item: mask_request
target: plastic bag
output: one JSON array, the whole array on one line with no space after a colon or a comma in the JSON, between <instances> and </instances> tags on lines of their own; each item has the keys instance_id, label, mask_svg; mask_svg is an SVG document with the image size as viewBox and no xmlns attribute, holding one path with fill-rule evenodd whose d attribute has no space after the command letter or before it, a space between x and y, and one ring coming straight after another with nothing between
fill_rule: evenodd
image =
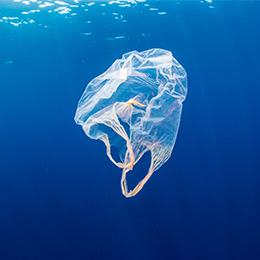
<instances>
[{"instance_id":1,"label":"plastic bag","mask_svg":"<svg viewBox=\"0 0 260 260\"><path fill-rule=\"evenodd\" d=\"M106 72L95 78L89 83L78 104L75 119L76 123L82 126L85 132L90 138L102 140L106 146L108 156L113 163L122 169L121 186L123 194L127 197L131 197L137 194L155 171L161 167L169 158L175 143L180 122L182 103L185 99L187 92L187 76L184 69L173 56L171 52L161 49L152 49L138 53L134 51L124 54L122 58L115 61L112 65ZM149 170L147 174L136 186L133 190L128 191L126 176L128 172L132 170L134 166L140 159L144 153L149 151L151 152L151 162ZM111 151L111 146L117 147L121 161L117 162L112 158Z\"/></svg>"}]
</instances>

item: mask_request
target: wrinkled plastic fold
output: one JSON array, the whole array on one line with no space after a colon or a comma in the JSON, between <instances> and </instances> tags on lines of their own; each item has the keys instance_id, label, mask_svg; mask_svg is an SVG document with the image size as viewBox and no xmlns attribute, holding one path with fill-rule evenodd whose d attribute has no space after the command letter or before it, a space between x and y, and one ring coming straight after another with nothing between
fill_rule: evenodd
<instances>
[{"instance_id":1,"label":"wrinkled plastic fold","mask_svg":"<svg viewBox=\"0 0 260 260\"><path fill-rule=\"evenodd\" d=\"M161 49L152 49L141 52L134 51L124 54L121 59L116 60L106 72L95 78L88 84L78 104L75 119L76 123L82 126L86 134L93 139L100 139L106 146L106 151L109 158L115 165L122 169L121 186L123 194L127 197L131 197L137 194L155 171L159 169L169 158L175 143L180 122L182 107L182 103L185 99L187 92L187 76L184 69L173 56L171 52ZM127 174L147 151L151 151L151 163L147 175L138 183L134 189L128 191L127 180ZM120 159L120 161L115 161L111 154L111 146L117 147Z\"/></svg>"}]
</instances>

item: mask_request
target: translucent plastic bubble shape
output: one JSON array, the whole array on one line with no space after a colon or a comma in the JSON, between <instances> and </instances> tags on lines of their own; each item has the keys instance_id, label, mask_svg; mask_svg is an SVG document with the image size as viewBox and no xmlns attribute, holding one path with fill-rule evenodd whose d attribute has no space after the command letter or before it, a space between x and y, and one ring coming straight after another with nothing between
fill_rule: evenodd
<instances>
[{"instance_id":1,"label":"translucent plastic bubble shape","mask_svg":"<svg viewBox=\"0 0 260 260\"><path fill-rule=\"evenodd\" d=\"M187 92L187 76L184 69L173 56L171 52L161 49L152 49L138 53L134 51L124 54L121 59L116 60L106 72L95 78L88 84L78 104L75 119L76 123L82 126L85 132L90 138L102 140L106 146L106 151L109 158L115 165L122 169L121 186L123 194L127 197L131 197L137 194L155 171L161 167L169 158L175 143L180 122L182 103L185 99ZM151 163L147 174L136 186L133 190L128 191L126 176L128 172L132 170L134 166L147 151L151 151ZM111 146L117 147L121 161L116 162L111 154Z\"/></svg>"}]
</instances>

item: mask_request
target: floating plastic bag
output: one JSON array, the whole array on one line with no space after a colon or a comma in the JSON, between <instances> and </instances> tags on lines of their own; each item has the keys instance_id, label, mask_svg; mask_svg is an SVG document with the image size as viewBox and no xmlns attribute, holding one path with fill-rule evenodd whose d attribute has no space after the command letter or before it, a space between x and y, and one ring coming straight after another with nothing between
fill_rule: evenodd
<instances>
[{"instance_id":1,"label":"floating plastic bag","mask_svg":"<svg viewBox=\"0 0 260 260\"><path fill-rule=\"evenodd\" d=\"M137 194L155 171L161 167L170 157L176 139L181 117L182 103L185 99L187 92L187 76L184 69L173 56L171 52L161 49L153 49L141 52L133 51L123 55L122 59L116 60L106 72L95 78L89 83L78 104L75 120L77 124L81 125L88 136L93 139L100 139L105 143L107 151L107 155L114 164L122 169L121 186L123 194L127 197L131 197ZM134 166L140 159L144 153L149 151L151 152L151 162L149 170L147 174L136 186L133 190L128 191L126 176L128 172L132 170ZM111 146L117 147L121 161L117 162L112 158L111 151Z\"/></svg>"}]
</instances>

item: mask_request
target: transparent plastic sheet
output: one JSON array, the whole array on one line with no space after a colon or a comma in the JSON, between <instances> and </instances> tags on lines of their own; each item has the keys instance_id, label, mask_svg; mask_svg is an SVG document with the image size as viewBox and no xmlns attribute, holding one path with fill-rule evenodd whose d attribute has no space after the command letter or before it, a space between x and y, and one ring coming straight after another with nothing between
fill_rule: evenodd
<instances>
[{"instance_id":1,"label":"transparent plastic sheet","mask_svg":"<svg viewBox=\"0 0 260 260\"><path fill-rule=\"evenodd\" d=\"M106 72L95 78L88 84L78 104L75 119L76 123L82 126L84 131L90 138L102 140L106 146L108 157L115 165L122 169L121 186L123 194L127 197L131 197L137 194L155 171L161 167L169 158L175 143L180 122L182 103L185 99L187 92L187 76L184 69L173 56L171 52L161 49L151 49L139 53L135 51L124 54L121 59L116 60ZM150 151L151 153L151 163L147 174L136 186L133 190L128 190L126 177L128 172L132 170L134 166L140 159L144 153ZM111 155L111 146L117 147L119 155L121 161L116 162Z\"/></svg>"}]
</instances>

